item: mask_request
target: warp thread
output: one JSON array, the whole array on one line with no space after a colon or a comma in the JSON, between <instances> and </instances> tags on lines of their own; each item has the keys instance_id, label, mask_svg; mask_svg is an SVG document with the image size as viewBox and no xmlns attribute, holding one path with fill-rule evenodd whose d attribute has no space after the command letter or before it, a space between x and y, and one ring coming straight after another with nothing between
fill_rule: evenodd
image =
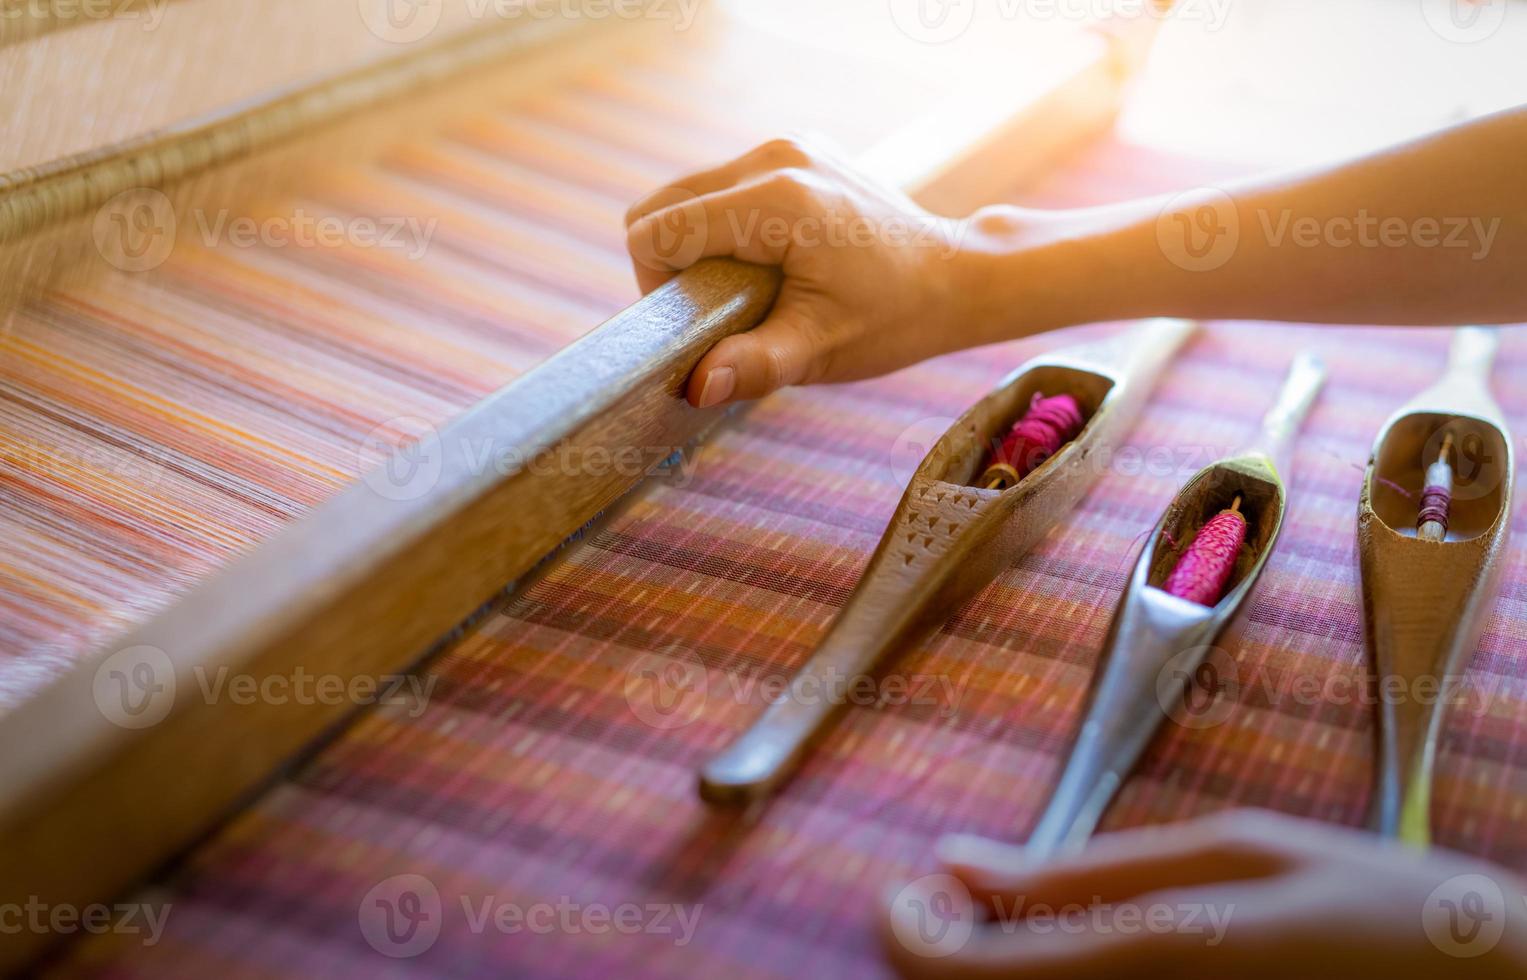
<instances>
[{"instance_id":1,"label":"warp thread","mask_svg":"<svg viewBox=\"0 0 1527 980\"><path fill-rule=\"evenodd\" d=\"M1164 589L1168 593L1205 606L1213 606L1222 597L1235 565L1236 559L1246 534L1247 524L1245 517L1234 508L1221 512L1202 527L1169 576Z\"/></svg>"},{"instance_id":2,"label":"warp thread","mask_svg":"<svg viewBox=\"0 0 1527 980\"><path fill-rule=\"evenodd\" d=\"M1036 392L1026 413L1013 427L993 455L982 476L980 484L989 489L1005 489L1023 479L1081 431L1084 421L1082 410L1074 397L1066 393L1047 398Z\"/></svg>"}]
</instances>

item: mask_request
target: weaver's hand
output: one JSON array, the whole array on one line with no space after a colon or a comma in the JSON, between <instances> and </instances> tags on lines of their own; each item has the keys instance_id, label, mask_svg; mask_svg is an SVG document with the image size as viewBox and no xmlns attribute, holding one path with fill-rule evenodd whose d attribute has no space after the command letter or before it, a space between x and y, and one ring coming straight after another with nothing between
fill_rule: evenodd
<instances>
[{"instance_id":1,"label":"weaver's hand","mask_svg":"<svg viewBox=\"0 0 1527 980\"><path fill-rule=\"evenodd\" d=\"M765 144L727 164L685 177L635 204L627 215L628 243L642 290L647 293L702 258L722 255L783 268L785 279L778 301L765 322L750 332L724 339L702 359L689 381L688 399L700 407L758 397L785 385L855 379L882 373L965 344L954 336L967 312L962 301L967 295L958 222L930 215L899 193L880 186L820 153L788 139Z\"/></svg>"},{"instance_id":2,"label":"weaver's hand","mask_svg":"<svg viewBox=\"0 0 1527 980\"><path fill-rule=\"evenodd\" d=\"M938 848L947 873L915 881L893 899L887 919L886 944L895 966L905 977L1038 978L1339 978L1521 977L1527 974L1527 893L1521 881L1500 868L1449 851L1414 852L1358 832L1254 811L1239 811L1158 830L1125 832L1101 837L1078 857L1025 865L1021 849L969 837L947 838ZM969 930L969 901L988 910L988 920Z\"/></svg>"}]
</instances>

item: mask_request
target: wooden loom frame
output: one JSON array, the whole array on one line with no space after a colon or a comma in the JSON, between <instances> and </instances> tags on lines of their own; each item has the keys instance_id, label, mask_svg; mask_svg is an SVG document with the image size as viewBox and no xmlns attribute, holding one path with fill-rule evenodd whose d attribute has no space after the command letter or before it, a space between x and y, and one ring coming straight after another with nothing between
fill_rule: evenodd
<instances>
[{"instance_id":1,"label":"wooden loom frame","mask_svg":"<svg viewBox=\"0 0 1527 980\"><path fill-rule=\"evenodd\" d=\"M692 409L681 397L682 384L699 357L721 337L756 326L779 288L777 271L725 260L707 259L467 412L438 435L439 477L414 499L389 500L365 481L352 485L191 590L155 617L87 659L0 722L0 901L78 905L111 897L189 845L353 707L316 704L217 704L179 696L167 717L147 728L126 728L109 721L96 700L101 663L115 651L147 647L163 652L179 691L195 691L194 671L228 670L258 678L289 676L296 670L353 678L406 670L427 649L637 483L640 476L546 471L527 465L541 453L688 446L722 413ZM941 113L912 124L866 161L924 202L964 210L1041 168L1056 153L1110 125L1140 52L1133 37L1100 33L1079 37L1077 55L1048 88L1018 95L995 116ZM150 166L182 151L198 131L75 162L42 178L78 184L124 153L145 154ZM36 210L36 183L0 183L0 215L33 229L46 223ZM214 125L242 126L293 104L330 105L334 91L291 93ZM472 466L465 449L487 441L524 462L502 474ZM22 935L0 951L0 971L28 962L47 938ZM425 51L391 69L409 75L438 62L440 51ZM190 169L154 171L163 182L209 169L222 159L203 155ZM396 92L387 77L369 87Z\"/></svg>"}]
</instances>

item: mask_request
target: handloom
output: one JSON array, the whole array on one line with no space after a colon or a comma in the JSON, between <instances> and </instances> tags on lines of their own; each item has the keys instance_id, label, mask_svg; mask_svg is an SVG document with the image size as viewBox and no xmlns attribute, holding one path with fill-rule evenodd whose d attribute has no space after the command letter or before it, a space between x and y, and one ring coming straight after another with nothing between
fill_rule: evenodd
<instances>
[{"instance_id":1,"label":"handloom","mask_svg":"<svg viewBox=\"0 0 1527 980\"><path fill-rule=\"evenodd\" d=\"M500 212L447 229L442 243L456 275L426 284L418 267L376 253L316 254L312 266L281 269L287 252L189 247L146 274L44 295L15 317L46 335L62 307L106 320L128 309L149 322L138 348L156 374L177 371L157 350L167 284L197 294L196 265L226 276L249 306L290 290L261 291L256 282L288 274L305 286L329 272L397 347L345 381L345 397L382 395L367 407L383 413L338 419L342 436L291 444L297 426L248 440L248 467L216 487L229 429L194 409L216 375L248 357L277 374L287 369L263 358L257 345L193 376L177 401L153 394L102 431L131 448L150 414L185 415L212 458L196 458L190 442L166 447L165 478L230 496L256 517L232 536L212 521L205 529L226 555L259 544L209 577L192 575L189 589L153 617L59 669L2 718L0 824L10 845L0 862L4 895L80 904L109 896L182 847L348 711L345 704L292 698L228 704L206 682L229 671L256 684L315 673L345 682L404 670L653 470L720 417L686 407L676 393L690 366L715 339L758 322L778 285L776 272L725 262L704 262L500 391L445 425L462 391L418 397L410 388L446 388L451 377L413 366L417 359L442 357L395 328L451 313L449 327L501 340L517 327L483 276L506 273L544 292L550 263L505 269L492 250L515 235L519 201L520 158L505 168L483 154L532 158L545 140L544 122L488 115L448 129L447 153L427 143L389 150L381 182L369 174L320 173L306 182L333 211L398 207L394 178L447 212L465 195ZM953 117L937 103L905 120L864 164L911 190L963 211L1107 121L1128 70L1123 42L1077 32L1074 46L1036 61L1058 69L1008 93L997 112ZM672 166L629 149L630 169L581 162L579 135L533 162L598 197L632 199ZM316 373L249 396L263 406L281 400L320 417L328 379ZM226 125L268 118L258 105L231 120L126 146L133 160L226 132ZM39 181L28 178L11 184L16 234L35 232ZM94 188L93 169L114 163L109 153L44 172L42 183ZM577 200L553 239L572 256L587 251ZM291 478L318 509L276 531L303 512L258 483ZM632 445L654 453L633 470L584 464ZM88 398L99 397L90 364L65 363ZM635 98L643 113L673 112L672 95ZM276 335L291 330L286 309L256 315ZM117 338L107 327L103 346L79 350L77 363L109 355ZM435 287L445 307L419 305L409 286ZM168 527L203 527L183 512L160 514ZM44 936L6 946L7 957L26 957ZM595 108L611 81L595 74L588 84ZM48 353L13 331L18 348L43 362ZM471 376L477 364L467 342L455 372ZM329 497L327 492L380 461L386 465ZM486 444L505 452L484 469L475 454ZM372 394L377 366L399 371ZM389 196L368 201L356 193L370 182ZM539 466L546 454L574 459L571 467ZM430 465L396 481L397 474L423 457ZM281 106L325 104L300 94ZM215 155L194 158L204 170L219 162Z\"/></svg>"},{"instance_id":2,"label":"handloom","mask_svg":"<svg viewBox=\"0 0 1527 980\"><path fill-rule=\"evenodd\" d=\"M897 665L904 678L947 681L947 693L852 706L759 822L719 817L693 799L693 771L758 714L757 682L786 674L803 661L852 586L904 487L885 457L898 432L930 416L956 416L1011 365L1075 337L1050 337L944 358L879 382L781 393L706 441L702 464L669 474L607 516L449 642L415 676L433 692L427 703L374 706L131 899L170 910L160 943L120 934L72 944L70 972L133 976L577 973L876 976L881 968L869 921L884 885L924 871L931 840L950 829L1021 839L1051 782L1124 575L1123 561L1205 446L1254 422L1277 371L1255 342L1263 328L1215 324L1177 359L1130 438L1070 519ZM227 543L218 565L359 473L356 448L371 426L400 413L374 405L407 394L408 410L443 422L616 308L628 288L617 229L621 208L669 168L700 165L763 133L727 131L745 94L691 84L696 66L657 58L581 74L566 90L525 100L459 131L448 145L406 147L362 194L330 189L320 200L361 210L409 191L454 201L440 223L451 244L421 266L348 252L301 272L275 255L202 254L142 292L111 286L54 295L23 319L33 334L62 322L151 351L165 334L197 358L172 365L205 409L205 377L236 378L196 322L315 358L349 332L387 338L381 366L339 389L321 373L278 389L287 442L221 441L229 457L272 484L234 535L209 512L185 511L187 529ZM1169 821L1239 803L1356 825L1368 801L1370 706L1327 689L1315 703L1298 695L1300 680L1352 682L1363 674L1350 514L1370 436L1389 407L1420 386L1444 338L1437 333L1284 328L1294 345L1317 347L1342 382L1298 452L1294 513L1239 630L1224 642L1242 674L1233 712L1215 729L1165 731L1121 790L1103 829ZM1527 868L1527 710L1519 654L1521 571L1511 566L1468 678L1490 697L1444 718L1433 810L1438 842ZM1109 142L1021 200L1035 206L1094 203L1221 179L1223 169ZM563 933L530 938L471 933L461 908L484 902L676 909L699 918L693 935ZM445 921L430 943L402 950L363 930L366 895L411 876L429 883ZM654 663L707 682L677 717L654 715L634 677ZM163 534L145 575L169 590L150 610L206 572L172 560L181 541ZM46 609L79 602L81 622L142 613L61 588L54 571ZM252 399L285 368L255 361L236 390ZM26 558L74 556L29 527ZM157 517L116 488L98 495L141 522ZM57 377L36 363L10 390ZM627 134L662 126L673 143ZM1503 359L1519 368L1523 348L1510 341ZM163 391L163 373L142 380L140 390ZM1503 392L1512 419L1527 405Z\"/></svg>"}]
</instances>

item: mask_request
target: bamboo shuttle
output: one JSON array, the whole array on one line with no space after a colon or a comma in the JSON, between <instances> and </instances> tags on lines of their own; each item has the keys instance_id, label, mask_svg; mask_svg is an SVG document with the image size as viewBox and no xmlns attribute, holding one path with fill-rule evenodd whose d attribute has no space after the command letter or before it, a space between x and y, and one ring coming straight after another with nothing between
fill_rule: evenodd
<instances>
[{"instance_id":1,"label":"bamboo shuttle","mask_svg":"<svg viewBox=\"0 0 1527 980\"><path fill-rule=\"evenodd\" d=\"M1076 505L1103 470L1103 463L1131 429L1163 368L1196 327L1189 321L1157 319L1103 343L1052 352L1022 366L958 420L935 445L913 477L868 568L819 649L798 673L793 689L817 691L846 690L845 684L876 669L890 654L918 640L1037 543ZM743 804L767 795L783 783L843 705L837 700L822 698L778 700L700 774L700 792L709 802ZM991 445L1038 393L1074 395L1088 420L1079 435L1013 487L995 491L973 485Z\"/></svg>"},{"instance_id":2,"label":"bamboo shuttle","mask_svg":"<svg viewBox=\"0 0 1527 980\"><path fill-rule=\"evenodd\" d=\"M1296 358L1274 407L1264 419L1257 439L1245 451L1210 464L1190 479L1167 508L1135 564L1109 631L1080 729L1053 796L1026 843L1025 854L1036 860L1081 848L1090 837L1118 789L1166 717L1179 708L1185 686L1202 667L1216 641L1244 605L1277 542L1287 510L1287 491L1283 476L1288 470L1292 441L1324 383L1325 369L1318 360L1305 353ZM1198 528L1222 510L1238 504L1247 520L1247 537L1224 595L1211 607L1169 594L1162 588Z\"/></svg>"},{"instance_id":3,"label":"bamboo shuttle","mask_svg":"<svg viewBox=\"0 0 1527 980\"><path fill-rule=\"evenodd\" d=\"M1377 435L1359 502L1357 526L1366 645L1376 677L1378 709L1378 773L1372 808L1373 827L1381 834L1424 849L1431 842L1431 792L1445 697L1467 668L1495 602L1507 544L1514 478L1513 440L1500 409L1489 392L1489 378L1499 339L1492 329L1471 327L1458 330L1444 377L1394 414ZM1417 503L1427 470L1450 438L1457 458L1450 519L1443 541L1425 540L1417 536Z\"/></svg>"}]
</instances>

